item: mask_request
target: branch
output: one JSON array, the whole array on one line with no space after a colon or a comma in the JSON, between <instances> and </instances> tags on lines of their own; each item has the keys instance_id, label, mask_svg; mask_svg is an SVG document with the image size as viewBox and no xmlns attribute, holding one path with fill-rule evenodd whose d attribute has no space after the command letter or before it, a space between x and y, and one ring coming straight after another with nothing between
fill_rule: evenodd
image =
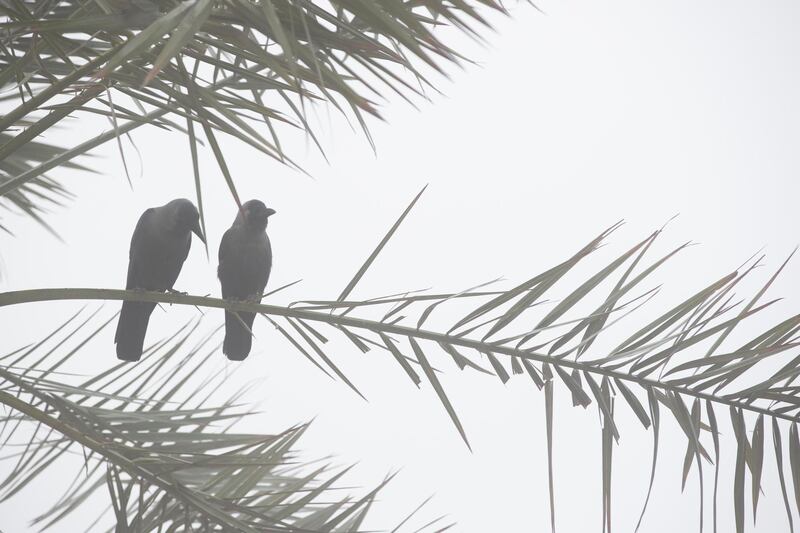
<instances>
[{"instance_id":1,"label":"branch","mask_svg":"<svg viewBox=\"0 0 800 533\"><path fill-rule=\"evenodd\" d=\"M608 377L634 383L644 388L654 388L733 407L793 422L800 422L800 416L781 413L767 408L762 408L743 401L737 401L659 380L644 378L625 372L603 368L592 363L564 359L556 356L438 332L344 315L266 304L262 304L172 293L85 288L64 288L60 289L34 289L0 293L0 307L29 303L62 300L104 300L150 302L212 308L238 312L253 312L268 316L328 324L335 327L348 327L365 330L385 335L396 335L408 338L431 341L444 345L473 349L481 353L499 354Z\"/></svg>"}]
</instances>

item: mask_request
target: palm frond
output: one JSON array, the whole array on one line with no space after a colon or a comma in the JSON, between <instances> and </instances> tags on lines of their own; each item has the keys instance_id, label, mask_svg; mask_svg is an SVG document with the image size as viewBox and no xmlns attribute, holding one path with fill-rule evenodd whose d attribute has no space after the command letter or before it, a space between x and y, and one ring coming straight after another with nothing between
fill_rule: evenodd
<instances>
[{"instance_id":1,"label":"palm frond","mask_svg":"<svg viewBox=\"0 0 800 533\"><path fill-rule=\"evenodd\" d=\"M630 408L645 428L658 429L658 411L669 413L685 434L687 443L684 480L693 466L701 473L703 462L714 462L708 450L710 438L719 449L714 411L727 406L736 425L736 436L752 479L751 501L755 510L765 452L764 418L773 420L775 435L788 435L791 469L784 473L800 484L800 469L795 468L796 423L800 420L800 388L792 384L800 374L800 315L791 316L738 343L724 342L731 331L771 306L776 300L760 301L775 275L746 303L735 303L733 290L754 268L728 273L628 335L610 339L613 326L651 299L655 290L644 287L656 268L684 245L644 265L647 250L661 232L655 232L599 270L547 311L535 306L556 283L569 275L579 261L593 253L608 234L607 229L564 262L507 291L426 295L413 294L372 298L366 300L300 301L285 305L257 304L186 295L101 289L42 289L0 293L0 306L55 300L129 300L188 305L259 313L269 318L292 345L324 371L337 375L357 392L318 339L341 333L360 351L377 348L397 363L416 386L424 380L432 387L465 443L468 436L432 365L435 358L453 358L461 369L473 368L507 382L515 374L527 374L536 385L552 391L552 383L560 382L572 393L576 406L596 405L602 419L605 509L610 522L610 485L612 449L622 434L615 421L620 402ZM422 329L420 325L433 309L476 301L451 328ZM614 287L594 305L596 311L584 316L568 316L580 304L589 305L604 279ZM743 486L736 482L737 509L741 508ZM403 307L403 315L387 319L396 308ZM595 349L602 337L611 348ZM650 410L644 407L641 396L649 398ZM749 428L749 417L755 417L754 428Z\"/></svg>"},{"instance_id":2,"label":"palm frond","mask_svg":"<svg viewBox=\"0 0 800 533\"><path fill-rule=\"evenodd\" d=\"M432 87L428 74L443 74L445 65L462 63L465 59L440 39L436 27L449 26L476 39L488 27L487 11L506 12L495 0L434 0L423 3L407 0L313 2L309 0L240 0L183 2L176 0L91 0L85 2L38 0L24 0L4 4L0 13L0 86L9 89L3 99L14 106L0 118L0 130L18 129L16 136L0 139L0 161L22 158L25 147L66 118L82 114L106 116L111 130L41 159L27 159L34 164L21 168L4 168L0 181L0 196L27 196L26 186L45 172L145 124L187 133L196 167L196 126L200 127L213 148L216 134L224 133L248 144L264 155L294 167L299 167L281 148L280 137L287 131L302 129L316 141L306 114L309 106L325 100L366 129L365 114L379 117L378 100L389 90L407 99L411 96L425 98L424 87ZM215 148L214 154L235 195L222 152Z\"/></svg>"},{"instance_id":3,"label":"palm frond","mask_svg":"<svg viewBox=\"0 0 800 533\"><path fill-rule=\"evenodd\" d=\"M650 284L655 272L691 244L681 244L652 259L649 254L664 228L653 232L602 266L557 299L552 294L574 276L586 259L594 255L621 223L610 226L565 260L509 289L497 289L495 280L459 292L431 294L418 290L358 300L350 295L418 199L418 194L336 300L305 299L282 305L253 303L187 295L105 289L37 289L0 293L0 307L33 302L64 300L125 300L177 304L258 313L266 317L296 350L329 376L337 376L360 396L358 388L336 364L336 358L325 350L328 336L341 335L362 353L376 348L396 363L416 387L427 381L467 447L469 428L464 427L438 376L444 371L434 366L438 358L452 359L460 370L471 369L507 382L515 375L527 375L538 389L545 389L551 506L554 510L552 439L553 385L560 382L571 394L574 407L596 405L601 422L604 527L610 529L613 448L622 436L616 420L620 405L627 405L645 428L653 431L654 443L650 490L654 480L661 415L668 412L687 439L682 477L684 485L692 468L696 468L701 489L701 522L704 502L703 462L715 464L713 507L717 506L718 460L721 445L715 410L729 409L741 461L750 473L751 491L744 491L745 471L737 465L734 498L738 532L742 531L745 495L749 493L755 516L765 455L764 419L772 420L776 461L797 488L800 484L800 439L795 428L800 419L800 387L793 385L800 374L800 314L790 316L755 334L740 327L777 303L763 298L794 252L750 298L738 300L734 291L761 266L764 256L754 256L735 270L719 277L677 304L659 312L631 333L612 336L619 323L641 317L661 286ZM454 320L431 327L436 318L457 307L461 310ZM788 469L783 460L781 438L785 433L788 428ZM709 452L709 438L714 447L714 459ZM480 290L491 283L497 290ZM782 482L785 502L789 498ZM642 515L649 501L649 489Z\"/></svg>"},{"instance_id":4,"label":"palm frond","mask_svg":"<svg viewBox=\"0 0 800 533\"><path fill-rule=\"evenodd\" d=\"M61 184L43 173L40 173L21 183L17 188L9 189L8 193L0 197L0 204L8 209L32 218L53 234L58 235L44 218L51 208L61 206L73 197ZM0 161L0 187L4 186L15 176L24 175L44 162L60 154L62 150L53 145L36 141L30 141ZM68 168L90 171L92 170L79 164L68 161L63 165ZM12 135L0 132L0 144L5 144L13 139ZM7 222L0 220L0 230L11 233Z\"/></svg>"},{"instance_id":5,"label":"palm frond","mask_svg":"<svg viewBox=\"0 0 800 533\"><path fill-rule=\"evenodd\" d=\"M338 483L348 469L333 470L330 466L303 462L293 449L308 425L302 424L276 434L253 434L237 432L235 426L253 412L244 401L244 388L220 402L212 392L227 378L222 370L199 382L195 377L219 348L214 330L193 345L189 342L198 332L198 320L184 325L176 334L151 346L140 365L112 364L93 377L83 378L66 371L74 359L93 350L87 346L116 316L104 319L97 326L92 325L97 314L80 311L36 345L0 356L0 402L20 414L0 419L0 440L5 446L19 439L24 451L15 456L3 455L14 463L0 485L0 502L6 501L49 472L51 466L66 455L84 450L79 472L60 500L34 518L33 524L47 530L107 489L110 503L93 523L112 522L111 531L357 532L378 492L392 477L362 497L342 497ZM24 431L25 420L35 424L33 431Z\"/></svg>"}]
</instances>

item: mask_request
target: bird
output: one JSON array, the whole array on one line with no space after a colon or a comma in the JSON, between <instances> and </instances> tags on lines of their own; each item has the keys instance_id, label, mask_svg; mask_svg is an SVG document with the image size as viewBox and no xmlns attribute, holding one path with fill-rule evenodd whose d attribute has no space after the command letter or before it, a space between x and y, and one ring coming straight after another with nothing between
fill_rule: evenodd
<instances>
[{"instance_id":1,"label":"bird","mask_svg":"<svg viewBox=\"0 0 800 533\"><path fill-rule=\"evenodd\" d=\"M200 226L198 210L192 202L186 199L175 199L162 206L146 209L139 219L131 238L126 286L127 290L172 291L190 249L193 232L205 244L205 237ZM117 358L127 361L137 361L142 357L143 345L150 316L156 304L151 302L123 301L115 336Z\"/></svg>"},{"instance_id":2,"label":"bird","mask_svg":"<svg viewBox=\"0 0 800 533\"><path fill-rule=\"evenodd\" d=\"M218 257L219 261L218 276L221 283L222 298L231 300L260 302L268 281L272 265L272 254L270 242L266 232L269 217L277 212L258 200L249 200L242 205L232 225L224 234L220 243ZM256 313L225 311L225 337L223 343L223 352L229 360L242 361L250 354L252 339L252 327Z\"/></svg>"}]
</instances>

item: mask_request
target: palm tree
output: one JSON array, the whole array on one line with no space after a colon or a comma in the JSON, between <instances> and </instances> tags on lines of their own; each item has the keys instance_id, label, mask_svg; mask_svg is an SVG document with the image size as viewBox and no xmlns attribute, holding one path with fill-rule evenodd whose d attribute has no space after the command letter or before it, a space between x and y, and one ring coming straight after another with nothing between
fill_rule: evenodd
<instances>
[{"instance_id":1,"label":"palm tree","mask_svg":"<svg viewBox=\"0 0 800 533\"><path fill-rule=\"evenodd\" d=\"M656 471L661 417L673 419L686 437L683 483L694 469L701 488L700 530L707 484L713 485L713 527L716 531L721 424L730 425L737 448L732 500L737 530L743 532L746 502L757 512L765 459L775 459L789 526L793 529L792 504L800 511L800 395L797 388L800 315L791 316L734 344L732 331L776 302L763 299L786 262L750 297L739 300L734 291L764 260L757 256L634 329L620 333L660 289L648 286L655 271L690 244L686 243L651 261L648 253L663 230L654 231L584 280L574 281L575 270L617 230L616 224L551 268L507 289L489 281L456 293L411 292L358 300L350 295L421 196L420 192L335 300L318 299L263 305L196 296L101 289L34 289L0 294L0 306L55 300L134 300L254 312L264 315L301 355L360 394L326 347L328 336L340 335L361 352L373 351L391 359L416 386L431 386L467 447L470 435L444 389L435 359L450 358L458 369L479 372L505 382L520 374L544 392L552 530L556 528L552 434L555 385L566 386L576 407L596 407L601 421L603 528L610 531L613 451L620 435L618 407L628 408L653 435L651 486ZM145 124L183 132L190 143L197 201L202 213L202 183L197 155L200 143L209 145L236 203L240 199L217 137L222 132L285 164L300 167L279 143L289 129L300 129L314 139L304 111L322 99L366 126L365 115L379 116L374 100L388 89L405 98L422 97L430 75L465 59L441 41L432 28L444 23L474 37L487 22L484 11L503 9L492 1L375 1L320 4L299 0L156 2L150 1L65 3L36 0L4 3L2 82L13 85L11 108L0 120L5 136L0 151L0 197L40 222L47 203L68 200L68 190L47 174L63 165L88 171L78 157ZM5 353L0 366L0 402L14 410L3 421L10 440L24 420L36 423L1 490L6 498L21 490L70 449L86 450L86 473L59 502L35 520L46 527L67 515L99 489L107 488L117 531L155 530L357 531L378 490L331 504L319 501L339 477L289 460L291 447L305 428L302 424L277 435L244 435L216 427L243 417L232 400L198 396L214 389L214 380L191 392L184 390L185 374L202 365L211 336L201 337L195 323L151 347L143 366L111 368L81 381L62 372L74 353L42 348L79 318L77 314L39 343ZM70 147L45 145L38 137L67 117L85 113L109 117L111 129ZM95 316L73 328L70 337L100 321L78 345L80 350L112 317ZM445 308L457 308L461 317L448 327L431 326L430 317ZM575 283L550 306L543 305L564 282ZM772 451L766 450L767 422L772 426ZM713 483L703 477L711 464L714 468ZM184 344L200 340L184 357Z\"/></svg>"}]
</instances>

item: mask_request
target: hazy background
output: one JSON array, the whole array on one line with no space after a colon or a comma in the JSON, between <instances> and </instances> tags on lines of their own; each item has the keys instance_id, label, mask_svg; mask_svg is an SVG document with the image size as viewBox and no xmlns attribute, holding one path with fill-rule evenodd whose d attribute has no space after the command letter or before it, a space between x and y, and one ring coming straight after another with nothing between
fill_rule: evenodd
<instances>
[{"instance_id":1,"label":"hazy background","mask_svg":"<svg viewBox=\"0 0 800 533\"><path fill-rule=\"evenodd\" d=\"M762 281L800 241L797 229L800 157L799 5L795 2L565 1L541 3L545 15L526 5L510 5L513 19L494 18L497 28L488 48L462 43L480 65L457 71L418 111L395 98L384 110L388 123L370 122L378 153L331 110L318 108L319 129L330 165L301 136L285 140L286 147L314 177L314 181L236 143L224 144L242 198L259 197L278 211L268 227L275 257L271 288L301 278L304 282L278 299L335 298L400 212L424 184L431 183L421 202L352 296L364 298L414 289L458 290L501 276L516 283L559 262L619 218L629 221L589 265L597 268L678 213L657 249L662 252L689 239L700 242L655 276L666 288L648 307L655 313L732 270L763 246L769 255ZM373 351L365 355L341 343L335 359L370 400L366 404L341 383L328 380L262 320L258 320L253 354L230 379L237 385L257 376L265 379L251 396L265 411L251 422L251 430L272 431L317 417L301 446L309 459L333 454L335 464L359 463L347 483L366 486L379 482L388 471L403 467L376 507L369 527L391 527L428 495L436 493L427 517L447 512L461 531L547 531L549 521L543 397L525 376L504 386L496 379L456 371L450 360L435 359L447 373L443 380L468 432L475 453L468 452L429 386L418 392L387 355ZM0 235L4 272L1 290L43 287L123 287L130 234L142 210L180 196L195 199L187 139L151 128L134 131L133 138L144 159L143 169L130 143L124 142L136 194L130 192L115 145L105 146L91 164L101 175L56 172L79 199L48 218L65 240L61 244L28 220L5 218L17 236ZM561 532L599 531L601 518L600 426L594 403L587 411L574 407L562 386L556 392L555 443L557 523ZM653 499L642 529L649 532L685 531L697 524L697 479L693 471L682 495L680 474L686 442L675 423L665 422ZM631 532L641 509L649 473L651 437L620 403L622 440L614 459L614 529ZM210 152L202 152L210 261L196 239L176 288L195 294L220 294L216 277L216 246L236 211ZM38 339L81 304L71 302L0 309L1 352ZM6 533L26 530L27 521L62 492L76 472L72 465L54 470L50 480L0 506L0 526ZM767 457L756 531L787 531L772 455ZM726 410L718 412L724 424L719 531L733 530L731 482L734 449ZM786 297L772 317L798 312L800 264L792 264L769 294ZM148 340L171 332L198 311L180 306L154 312ZM82 355L87 371L114 357L112 327ZM65 144L105 128L103 122L77 122L47 139ZM638 324L626 321L608 333L617 342ZM221 313L208 312L207 329L221 323ZM755 320L748 331L754 334L767 323ZM209 373L226 364L222 353ZM66 523L56 531L76 531Z\"/></svg>"}]
</instances>

